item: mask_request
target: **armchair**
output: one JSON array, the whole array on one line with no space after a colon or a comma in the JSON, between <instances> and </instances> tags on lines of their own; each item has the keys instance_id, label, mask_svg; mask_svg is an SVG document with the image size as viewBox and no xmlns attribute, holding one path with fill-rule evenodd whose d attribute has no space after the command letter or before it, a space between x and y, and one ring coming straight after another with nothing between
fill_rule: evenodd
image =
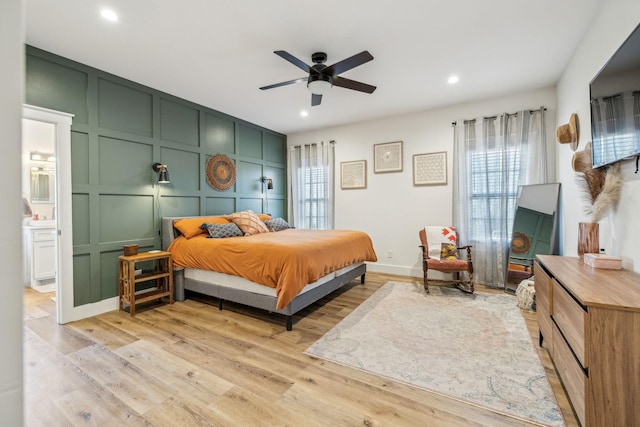
<instances>
[{"instance_id":1,"label":"armchair","mask_svg":"<svg viewBox=\"0 0 640 427\"><path fill-rule=\"evenodd\" d=\"M429 280L433 281L454 283L458 288L464 292L474 294L473 269L471 250L472 246L457 246L458 240L457 233L453 227L426 227L418 232L421 244L423 262L424 286L425 292L429 294L429 289L428 284ZM428 273L429 269L446 273L453 273L455 277L449 280L443 279L428 279ZM466 260L458 258L458 251L466 250ZM465 280L462 273L466 273L467 279ZM431 239L431 248L429 245Z\"/></svg>"}]
</instances>

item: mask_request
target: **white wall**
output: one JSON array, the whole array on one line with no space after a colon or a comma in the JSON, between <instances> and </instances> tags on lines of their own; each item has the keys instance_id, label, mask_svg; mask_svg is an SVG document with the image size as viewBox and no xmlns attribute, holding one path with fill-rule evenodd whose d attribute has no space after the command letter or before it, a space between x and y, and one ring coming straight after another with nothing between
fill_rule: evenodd
<instances>
[{"instance_id":1,"label":"white wall","mask_svg":"<svg viewBox=\"0 0 640 427\"><path fill-rule=\"evenodd\" d=\"M21 184L21 122L24 80L23 27L22 5L20 0L3 0L0 4L0 94L0 127L3 139L2 148L3 159L2 174L5 183L0 188L0 197L2 204L0 211L0 232L3 237L0 241L0 258L3 262L2 283L2 296L0 304L0 418L2 425L19 426L23 424L22 404L22 336L23 288L21 274L22 256L21 223L22 217Z\"/></svg>"},{"instance_id":2,"label":"white wall","mask_svg":"<svg viewBox=\"0 0 640 427\"><path fill-rule=\"evenodd\" d=\"M557 86L558 109L557 122L562 123L567 122L571 113L578 113L581 125L579 151L590 139L590 120L589 83L617 49L640 22L640 0L604 0L602 6L588 32L572 58ZM600 245L608 254L622 256L624 268L640 271L640 250L638 246L640 239L640 222L637 217L640 212L640 176L634 174L636 161L624 161L622 165L625 183L623 189L621 201L616 210L600 223ZM586 220L571 164L572 152L568 146L558 149L558 176L563 185L562 196L564 228L562 236L564 255L577 255L578 222Z\"/></svg>"},{"instance_id":3,"label":"white wall","mask_svg":"<svg viewBox=\"0 0 640 427\"><path fill-rule=\"evenodd\" d=\"M552 149L555 145L555 130L556 104L554 88L546 88L501 98L412 114L302 133L287 136L289 146L332 140L336 140L336 228L363 230L371 236L379 261L368 268L372 271L422 277L422 267L418 231L426 225L452 225L452 165L453 129L451 123L455 121L527 109L536 109L542 106L547 107L548 143ZM448 185L413 187L412 168L412 155L433 152L447 151L448 173ZM373 174L373 144L403 140L403 171L398 173ZM340 190L339 170L341 161L367 160L367 189Z\"/></svg>"}]
</instances>

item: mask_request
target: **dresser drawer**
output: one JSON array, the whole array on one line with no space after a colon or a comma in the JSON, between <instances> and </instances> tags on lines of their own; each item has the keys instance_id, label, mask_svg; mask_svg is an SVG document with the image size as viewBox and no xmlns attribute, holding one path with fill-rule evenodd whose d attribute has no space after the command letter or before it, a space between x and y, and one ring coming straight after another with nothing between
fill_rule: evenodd
<instances>
[{"instance_id":1,"label":"dresser drawer","mask_svg":"<svg viewBox=\"0 0 640 427\"><path fill-rule=\"evenodd\" d=\"M585 326L587 313L583 307L554 279L552 279L552 316L566 341L577 358L584 368L588 368L588 358L585 349Z\"/></svg>"},{"instance_id":2,"label":"dresser drawer","mask_svg":"<svg viewBox=\"0 0 640 427\"><path fill-rule=\"evenodd\" d=\"M545 346L551 354L553 350L552 332L551 307L550 301L552 297L550 283L551 279L546 273L540 265L537 262L534 268L534 280L536 295L536 315L540 332L545 341L544 340Z\"/></svg>"},{"instance_id":3,"label":"dresser drawer","mask_svg":"<svg viewBox=\"0 0 640 427\"><path fill-rule=\"evenodd\" d=\"M550 283L551 279L537 262L534 269L534 280L536 295L536 310L544 312L547 316L553 314L551 311L551 306Z\"/></svg>"},{"instance_id":4,"label":"dresser drawer","mask_svg":"<svg viewBox=\"0 0 640 427\"><path fill-rule=\"evenodd\" d=\"M585 392L588 379L566 342L560 333L555 323L553 326L553 352L552 356L554 364L566 390L572 405L581 424L586 426L585 419Z\"/></svg>"}]
</instances>

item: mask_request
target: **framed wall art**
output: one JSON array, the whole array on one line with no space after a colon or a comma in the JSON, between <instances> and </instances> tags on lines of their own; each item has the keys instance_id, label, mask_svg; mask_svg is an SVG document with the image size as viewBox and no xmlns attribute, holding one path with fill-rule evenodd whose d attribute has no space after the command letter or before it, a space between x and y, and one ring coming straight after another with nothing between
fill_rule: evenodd
<instances>
[{"instance_id":1,"label":"framed wall art","mask_svg":"<svg viewBox=\"0 0 640 427\"><path fill-rule=\"evenodd\" d=\"M362 189L366 188L366 160L359 160L357 161L341 162L341 189Z\"/></svg>"},{"instance_id":2,"label":"framed wall art","mask_svg":"<svg viewBox=\"0 0 640 427\"><path fill-rule=\"evenodd\" d=\"M374 173L401 172L403 169L402 159L403 161L402 141L396 141L398 142L383 143L374 145Z\"/></svg>"},{"instance_id":3,"label":"framed wall art","mask_svg":"<svg viewBox=\"0 0 640 427\"><path fill-rule=\"evenodd\" d=\"M433 153L417 154L413 156L413 182L414 186L433 185L447 185L447 152L435 152Z\"/></svg>"}]
</instances>

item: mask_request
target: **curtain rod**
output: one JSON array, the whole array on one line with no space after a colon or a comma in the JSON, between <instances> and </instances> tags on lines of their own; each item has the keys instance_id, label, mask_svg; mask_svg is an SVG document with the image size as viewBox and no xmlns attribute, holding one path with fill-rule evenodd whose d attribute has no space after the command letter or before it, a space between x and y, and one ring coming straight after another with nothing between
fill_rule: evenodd
<instances>
[{"instance_id":1,"label":"curtain rod","mask_svg":"<svg viewBox=\"0 0 640 427\"><path fill-rule=\"evenodd\" d=\"M309 144L305 144L293 146L288 147L291 149L301 148L303 146L307 147L311 146L318 145L318 143L313 143ZM333 145L337 144L335 140L330 140L328 143L332 145ZM323 144L325 142L320 142L320 144Z\"/></svg>"},{"instance_id":2,"label":"curtain rod","mask_svg":"<svg viewBox=\"0 0 640 427\"><path fill-rule=\"evenodd\" d=\"M529 112L530 114L533 113L547 110L547 108L543 106L539 108L534 110L535 109L530 109ZM496 115L494 116L487 116L483 117L484 120L495 119L499 116ZM516 113L505 113L502 115L511 116L517 116L519 112L514 112ZM467 120L463 120L465 124L469 123L473 123L477 120L475 119L471 119ZM457 125L457 121L453 121L455 122L452 122L452 126L456 126Z\"/></svg>"}]
</instances>

